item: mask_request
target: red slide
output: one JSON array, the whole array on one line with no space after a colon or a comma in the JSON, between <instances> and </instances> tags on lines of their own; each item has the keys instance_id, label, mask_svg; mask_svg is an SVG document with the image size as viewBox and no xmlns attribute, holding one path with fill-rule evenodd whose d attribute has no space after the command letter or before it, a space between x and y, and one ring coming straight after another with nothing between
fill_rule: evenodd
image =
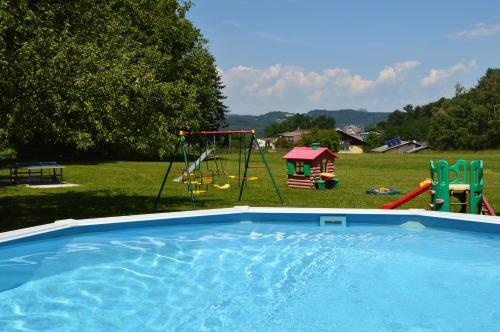
<instances>
[{"instance_id":1,"label":"red slide","mask_svg":"<svg viewBox=\"0 0 500 332\"><path fill-rule=\"evenodd\" d=\"M482 200L482 214L484 215L488 215L495 216L495 213L490 204L486 198L486 197L483 193Z\"/></svg>"},{"instance_id":2,"label":"red slide","mask_svg":"<svg viewBox=\"0 0 500 332\"><path fill-rule=\"evenodd\" d=\"M409 193L401 198L393 202L385 204L379 207L382 209L393 209L411 200L417 196L430 189L430 183L426 183L421 187L420 187L414 191Z\"/></svg>"}]
</instances>

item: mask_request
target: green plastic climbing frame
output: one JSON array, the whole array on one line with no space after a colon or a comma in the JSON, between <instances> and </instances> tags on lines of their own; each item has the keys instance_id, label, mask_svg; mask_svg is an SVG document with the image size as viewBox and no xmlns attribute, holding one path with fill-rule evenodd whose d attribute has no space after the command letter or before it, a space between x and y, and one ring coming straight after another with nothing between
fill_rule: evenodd
<instances>
[{"instance_id":1,"label":"green plastic climbing frame","mask_svg":"<svg viewBox=\"0 0 500 332\"><path fill-rule=\"evenodd\" d=\"M483 161L479 160L471 160L469 169L467 169L467 162L464 160L458 160L454 165L450 166L446 160L439 160L436 167L432 159L430 162L431 188L431 202L430 206L433 211L452 212L451 205L459 205L459 212L468 212L472 214L481 214L483 184ZM453 198L457 199L459 203L453 203Z\"/></svg>"}]
</instances>

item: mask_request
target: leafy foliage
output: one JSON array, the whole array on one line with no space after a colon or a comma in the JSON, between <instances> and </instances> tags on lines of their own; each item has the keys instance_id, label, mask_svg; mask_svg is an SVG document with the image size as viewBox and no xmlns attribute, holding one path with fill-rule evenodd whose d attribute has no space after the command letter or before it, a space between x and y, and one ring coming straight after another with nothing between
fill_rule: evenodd
<instances>
[{"instance_id":1,"label":"leafy foliage","mask_svg":"<svg viewBox=\"0 0 500 332\"><path fill-rule=\"evenodd\" d=\"M408 105L403 108L403 111L397 110L390 114L387 121L383 122L378 125L378 128L383 132L382 139L385 140L396 137L406 140L417 140L421 141L426 139L428 132L431 119L433 112L440 107L444 100L444 98L436 102L421 106L412 107L412 105Z\"/></svg>"},{"instance_id":2,"label":"leafy foliage","mask_svg":"<svg viewBox=\"0 0 500 332\"><path fill-rule=\"evenodd\" d=\"M287 149L293 147L293 144L287 141L287 139L283 137L279 137L274 143L274 145L276 148L283 149Z\"/></svg>"},{"instance_id":3,"label":"leafy foliage","mask_svg":"<svg viewBox=\"0 0 500 332\"><path fill-rule=\"evenodd\" d=\"M3 0L0 5L0 136L5 142L19 149L28 146L60 145L78 150L103 151L114 153L135 153L160 157L173 148L175 132L181 129L216 128L223 124L226 110L221 92L223 87L214 64L214 60L206 48L206 42L200 33L185 16L190 6L190 2L180 3L176 0L37 0Z\"/></svg>"},{"instance_id":4,"label":"leafy foliage","mask_svg":"<svg viewBox=\"0 0 500 332\"><path fill-rule=\"evenodd\" d=\"M440 109L434 113L430 123L428 138L430 143L434 148L442 150L457 149L465 149L478 150L490 148L495 148L500 146L500 114L497 110L500 106L500 69L488 69L485 76L480 79L478 85L467 92L457 88L457 94L454 98L445 101Z\"/></svg>"},{"instance_id":5,"label":"leafy foliage","mask_svg":"<svg viewBox=\"0 0 500 332\"><path fill-rule=\"evenodd\" d=\"M366 153L382 145L384 141L379 133L375 132L370 132L365 138L364 140L363 149Z\"/></svg>"},{"instance_id":6,"label":"leafy foliage","mask_svg":"<svg viewBox=\"0 0 500 332\"><path fill-rule=\"evenodd\" d=\"M407 140L427 140L433 148L440 150L466 149L477 150L500 147L500 112L496 110L500 109L500 69L488 69L485 75L479 80L478 85L468 91L458 83L455 87L455 97L450 99L442 98L435 102L420 106L407 105L403 111L397 110L389 115L387 121L377 124L377 130L383 133L382 137L385 141L390 138L397 137Z\"/></svg>"},{"instance_id":7,"label":"leafy foliage","mask_svg":"<svg viewBox=\"0 0 500 332\"><path fill-rule=\"evenodd\" d=\"M299 146L311 146L315 142L319 142L322 147L326 147L333 151L338 151L340 146L340 141L339 136L335 129L321 129L315 128L310 132L306 134L302 135L300 140L298 143Z\"/></svg>"}]
</instances>

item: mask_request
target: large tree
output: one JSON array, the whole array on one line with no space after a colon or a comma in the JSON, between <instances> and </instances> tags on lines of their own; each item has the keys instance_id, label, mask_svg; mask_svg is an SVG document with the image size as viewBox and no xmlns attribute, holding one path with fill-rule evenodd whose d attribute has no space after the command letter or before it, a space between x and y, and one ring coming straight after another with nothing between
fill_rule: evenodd
<instances>
[{"instance_id":1,"label":"large tree","mask_svg":"<svg viewBox=\"0 0 500 332\"><path fill-rule=\"evenodd\" d=\"M15 147L55 145L78 150L106 151L114 153L136 153L153 156L163 155L172 149L176 131L181 129L216 128L224 123L224 115L227 110L223 103L222 84L201 32L185 17L191 3L173 0L4 0L0 2L0 139Z\"/></svg>"},{"instance_id":2,"label":"large tree","mask_svg":"<svg viewBox=\"0 0 500 332\"><path fill-rule=\"evenodd\" d=\"M433 148L445 150L454 149L465 149L478 150L490 148L496 148L500 146L500 111L496 111L500 108L500 69L488 69L485 75L479 80L478 85L467 91L458 86L456 96L450 100L446 100L431 119L428 137L430 143Z\"/></svg>"},{"instance_id":3,"label":"large tree","mask_svg":"<svg viewBox=\"0 0 500 332\"><path fill-rule=\"evenodd\" d=\"M407 140L426 140L432 115L435 110L439 108L444 101L444 98L438 101L421 106L406 105L401 112L401 110L397 110L389 115L386 121L378 124L378 129L383 132L382 139L386 140L397 137Z\"/></svg>"},{"instance_id":4,"label":"large tree","mask_svg":"<svg viewBox=\"0 0 500 332\"><path fill-rule=\"evenodd\" d=\"M407 105L402 111L398 110L390 114L387 121L377 124L377 131L381 131L383 140L395 137L410 140L414 139L421 140L427 140L433 148L441 150L460 149L466 149L477 150L500 147L500 69L488 69L477 85L468 91L458 83L455 87L455 96L449 99L445 98L422 106Z\"/></svg>"}]
</instances>

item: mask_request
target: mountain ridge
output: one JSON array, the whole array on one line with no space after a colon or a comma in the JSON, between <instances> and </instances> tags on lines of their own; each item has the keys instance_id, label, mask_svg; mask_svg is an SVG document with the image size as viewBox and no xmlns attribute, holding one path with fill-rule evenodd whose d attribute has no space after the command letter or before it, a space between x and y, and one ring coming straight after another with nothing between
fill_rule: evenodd
<instances>
[{"instance_id":1,"label":"mountain ridge","mask_svg":"<svg viewBox=\"0 0 500 332\"><path fill-rule=\"evenodd\" d=\"M390 113L386 112L369 112L364 109L360 109L356 110L352 109L327 110L323 109L315 109L307 112L306 115L316 118L322 115L335 118L337 127L343 127L352 124L361 127L368 125L375 124L386 120ZM228 125L225 129L229 130L250 129L255 129L257 132L257 137L263 137L265 128L272 123L281 121L288 117L297 113L293 113L280 111L273 111L260 115L251 115L227 114L226 118Z\"/></svg>"}]
</instances>

